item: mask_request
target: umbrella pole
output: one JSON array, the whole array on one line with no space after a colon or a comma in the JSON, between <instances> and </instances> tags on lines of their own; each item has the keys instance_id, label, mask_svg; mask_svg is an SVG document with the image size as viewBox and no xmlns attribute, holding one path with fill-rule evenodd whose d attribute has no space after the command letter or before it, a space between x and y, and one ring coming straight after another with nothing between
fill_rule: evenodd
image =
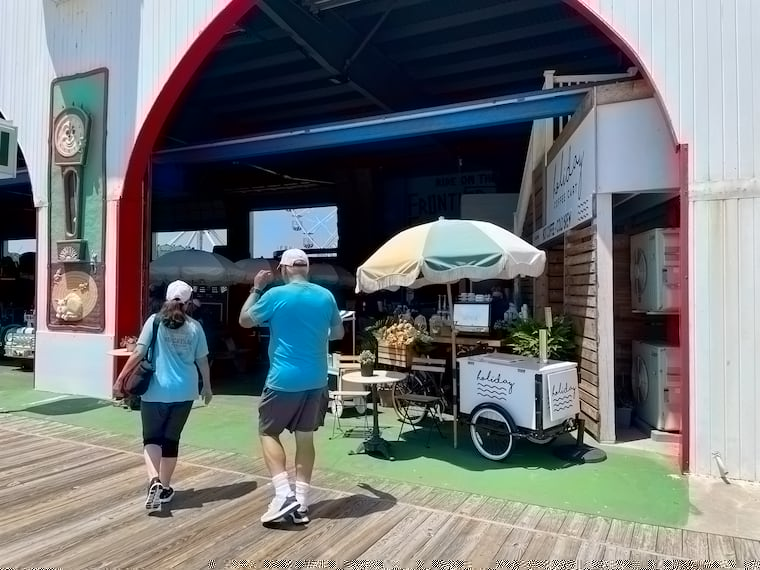
<instances>
[{"instance_id":1,"label":"umbrella pole","mask_svg":"<svg viewBox=\"0 0 760 570\"><path fill-rule=\"evenodd\" d=\"M454 448L457 448L458 444L458 387L457 378L458 374L456 362L456 342L455 338L456 334L454 325L452 321L451 330L451 345L452 353L451 357L452 367L453 397L453 414L454 418L453 429ZM447 292L449 311L452 311L451 317L453 317L453 309L451 283L447 283Z\"/></svg>"}]
</instances>

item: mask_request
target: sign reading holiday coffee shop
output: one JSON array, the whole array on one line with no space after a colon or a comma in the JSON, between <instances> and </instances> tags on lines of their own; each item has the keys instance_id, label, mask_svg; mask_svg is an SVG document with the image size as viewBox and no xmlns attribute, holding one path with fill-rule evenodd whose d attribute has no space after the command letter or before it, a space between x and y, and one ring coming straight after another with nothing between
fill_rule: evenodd
<instances>
[{"instance_id":1,"label":"sign reading holiday coffee shop","mask_svg":"<svg viewBox=\"0 0 760 570\"><path fill-rule=\"evenodd\" d=\"M534 233L533 244L539 245L563 234L567 231L590 219L593 214L592 202L596 187L596 131L595 116L592 111L584 118L558 151L550 159L545 172L545 225Z\"/></svg>"}]
</instances>

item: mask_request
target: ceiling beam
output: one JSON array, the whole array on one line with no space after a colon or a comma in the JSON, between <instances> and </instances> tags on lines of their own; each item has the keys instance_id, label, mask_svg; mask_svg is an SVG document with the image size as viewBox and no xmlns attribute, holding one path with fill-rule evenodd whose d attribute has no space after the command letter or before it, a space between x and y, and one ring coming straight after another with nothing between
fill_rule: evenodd
<instances>
[{"instance_id":1,"label":"ceiling beam","mask_svg":"<svg viewBox=\"0 0 760 570\"><path fill-rule=\"evenodd\" d=\"M403 26L390 26L378 32L377 37L378 43L415 37L425 34L437 32L444 32L453 28L472 24L476 24L497 18L510 17L531 11L539 10L548 6L557 6L557 0L514 0L510 2L503 2L486 8L460 12L436 18L428 18ZM450 5L458 6L468 4L468 2L454 3Z\"/></svg>"},{"instance_id":2,"label":"ceiling beam","mask_svg":"<svg viewBox=\"0 0 760 570\"><path fill-rule=\"evenodd\" d=\"M440 65L421 65L418 70L410 70L414 77L420 79L427 79L451 76L465 73L474 74L483 70L502 67L515 64L522 68L529 67L525 63L554 57L568 59L567 55L600 49L606 52L609 48L595 38L588 38L579 40L566 40L562 42L553 44L541 44L537 47L529 47L520 51L512 50L482 58L451 62ZM542 76L542 71L536 70L536 77Z\"/></svg>"},{"instance_id":3,"label":"ceiling beam","mask_svg":"<svg viewBox=\"0 0 760 570\"><path fill-rule=\"evenodd\" d=\"M304 103L313 104L322 100L348 94L353 92L351 86L344 84L330 85L315 89L303 90L297 90L276 95L261 97L244 96L235 100L229 101L225 98L220 97L209 111L217 117L240 112L275 107L297 103ZM358 99L360 97L354 93L354 97ZM368 103L362 100L363 105Z\"/></svg>"},{"instance_id":4,"label":"ceiling beam","mask_svg":"<svg viewBox=\"0 0 760 570\"><path fill-rule=\"evenodd\" d=\"M286 45L279 51L271 50L271 54L264 55L257 53L255 57L250 57L250 52L243 61L228 64L225 60L219 60L203 72L202 79L204 82L232 75L238 76L243 73L270 69L288 65L308 60L308 56L301 51L292 49L292 45ZM254 50L253 51L259 52L262 50Z\"/></svg>"},{"instance_id":5,"label":"ceiling beam","mask_svg":"<svg viewBox=\"0 0 760 570\"><path fill-rule=\"evenodd\" d=\"M508 51L514 42L520 42L520 45L527 43L534 45L540 44L542 36L555 35L559 33L564 35L587 26L583 23L574 20L562 19L516 28L505 29L492 33L474 35L461 40L448 41L438 44L427 44L413 50L389 51L389 55L401 63L405 63L439 57L460 52L485 48L493 48L498 45L501 51Z\"/></svg>"},{"instance_id":6,"label":"ceiling beam","mask_svg":"<svg viewBox=\"0 0 760 570\"><path fill-rule=\"evenodd\" d=\"M281 28L286 31L301 48L337 81L347 81L358 91L381 109L389 112L408 109L422 104L427 95L411 81L396 64L389 60L371 45L366 45L360 52L354 53L364 42L365 38L332 11L321 13L316 17L291 0L259 0L260 9ZM353 53L355 57L346 70L346 65Z\"/></svg>"},{"instance_id":7,"label":"ceiling beam","mask_svg":"<svg viewBox=\"0 0 760 570\"><path fill-rule=\"evenodd\" d=\"M507 85L534 81L538 85L543 84L543 76L535 74L537 69L552 69L556 67L562 70L562 75L577 74L622 73L631 65L625 62L620 63L614 55L606 55L597 58L570 62L566 64L562 64L562 59L556 60L546 60L544 65L526 69L480 74L475 79L467 77L441 80L436 82L436 88L446 93L465 92L471 92L475 90L499 87L504 92L511 92Z\"/></svg>"},{"instance_id":8,"label":"ceiling beam","mask_svg":"<svg viewBox=\"0 0 760 570\"><path fill-rule=\"evenodd\" d=\"M439 133L471 130L572 114L589 90L589 85L584 87L547 90L520 94L505 97L385 115L350 121L318 125L264 134L256 136L157 152L152 155L155 163L193 163L233 161L252 157L273 155L415 137Z\"/></svg>"}]
</instances>

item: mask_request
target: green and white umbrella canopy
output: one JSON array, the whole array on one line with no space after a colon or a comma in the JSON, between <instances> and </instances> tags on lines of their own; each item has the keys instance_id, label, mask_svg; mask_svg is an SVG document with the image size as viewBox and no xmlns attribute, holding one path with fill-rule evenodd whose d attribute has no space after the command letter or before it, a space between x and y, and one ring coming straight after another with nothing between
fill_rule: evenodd
<instances>
[{"instance_id":1,"label":"green and white umbrella canopy","mask_svg":"<svg viewBox=\"0 0 760 570\"><path fill-rule=\"evenodd\" d=\"M545 253L503 228L489 222L441 218L437 221L406 229L392 238L372 255L357 271L356 292L372 293L380 290L407 287L417 288L425 285L453 283L463 279L478 281L490 279L511 279L521 275L538 278L544 271L546 259Z\"/></svg>"},{"instance_id":2,"label":"green and white umbrella canopy","mask_svg":"<svg viewBox=\"0 0 760 570\"><path fill-rule=\"evenodd\" d=\"M151 282L167 282L179 279L194 284L200 284L212 286L227 286L245 282L245 272L239 269L233 262L218 254L200 250L178 250L164 254L151 263L149 269Z\"/></svg>"}]
</instances>

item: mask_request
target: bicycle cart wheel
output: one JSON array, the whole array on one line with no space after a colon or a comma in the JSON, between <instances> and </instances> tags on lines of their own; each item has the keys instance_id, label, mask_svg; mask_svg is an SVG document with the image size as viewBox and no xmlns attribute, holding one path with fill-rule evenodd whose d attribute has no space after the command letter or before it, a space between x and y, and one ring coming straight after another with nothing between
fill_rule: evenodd
<instances>
[{"instance_id":1,"label":"bicycle cart wheel","mask_svg":"<svg viewBox=\"0 0 760 570\"><path fill-rule=\"evenodd\" d=\"M424 407L400 400L399 397L406 394L431 395L426 382L426 376L424 372L414 371L403 382L398 382L393 385L392 398L393 407L399 419L406 419L407 422L416 425L423 421L427 415L427 411ZM407 419L401 411L405 407L408 417Z\"/></svg>"},{"instance_id":2,"label":"bicycle cart wheel","mask_svg":"<svg viewBox=\"0 0 760 570\"><path fill-rule=\"evenodd\" d=\"M359 397L354 400L355 404L355 409L358 415L365 415L367 410L367 405L365 397Z\"/></svg>"},{"instance_id":3,"label":"bicycle cart wheel","mask_svg":"<svg viewBox=\"0 0 760 570\"><path fill-rule=\"evenodd\" d=\"M508 457L513 450L515 429L513 421L508 413L491 404L486 404L475 409L470 419L470 433L473 444L479 453L484 457L493 461L501 461Z\"/></svg>"},{"instance_id":4,"label":"bicycle cart wheel","mask_svg":"<svg viewBox=\"0 0 760 570\"><path fill-rule=\"evenodd\" d=\"M556 440L556 437L546 437L542 439L532 436L526 436L526 440L534 444L541 445L546 445L550 444Z\"/></svg>"},{"instance_id":5,"label":"bicycle cart wheel","mask_svg":"<svg viewBox=\"0 0 760 570\"><path fill-rule=\"evenodd\" d=\"M329 404L331 413L338 418L342 417L343 412L344 408L343 402L339 399L332 399Z\"/></svg>"}]
</instances>

